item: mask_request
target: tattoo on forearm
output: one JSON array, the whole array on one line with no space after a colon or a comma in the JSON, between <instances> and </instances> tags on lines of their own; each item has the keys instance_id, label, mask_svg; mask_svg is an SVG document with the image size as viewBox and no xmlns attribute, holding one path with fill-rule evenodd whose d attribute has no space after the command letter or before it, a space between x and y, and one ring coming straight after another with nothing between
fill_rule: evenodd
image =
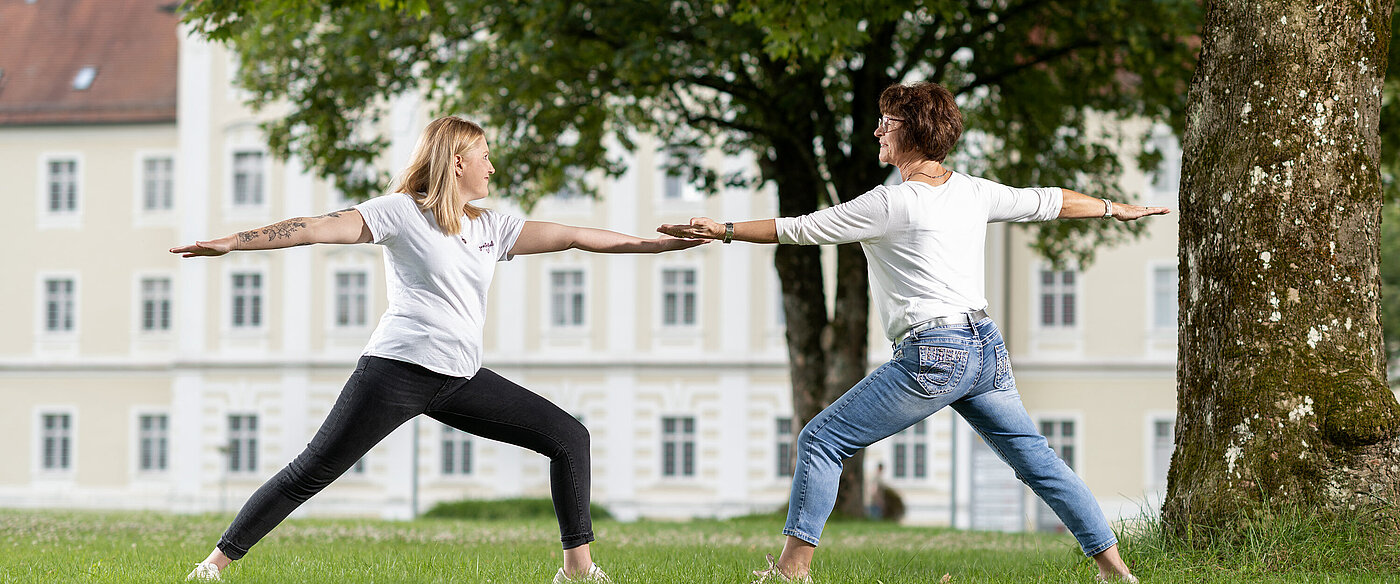
<instances>
[{"instance_id":1,"label":"tattoo on forearm","mask_svg":"<svg viewBox=\"0 0 1400 584\"><path fill-rule=\"evenodd\" d=\"M291 238L293 233L299 229L306 227L306 223L298 219L289 219L261 229L261 233L268 236L268 241L272 242L282 238Z\"/></svg>"},{"instance_id":2,"label":"tattoo on forearm","mask_svg":"<svg viewBox=\"0 0 1400 584\"><path fill-rule=\"evenodd\" d=\"M245 231L237 234L238 241L245 243L251 241L257 237L257 231Z\"/></svg>"}]
</instances>

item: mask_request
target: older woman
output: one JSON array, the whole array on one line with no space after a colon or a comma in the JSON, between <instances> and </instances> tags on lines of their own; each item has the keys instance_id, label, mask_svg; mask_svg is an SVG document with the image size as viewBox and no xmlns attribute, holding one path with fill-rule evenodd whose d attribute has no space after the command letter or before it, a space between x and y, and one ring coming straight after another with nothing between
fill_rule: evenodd
<instances>
[{"instance_id":1,"label":"older woman","mask_svg":"<svg viewBox=\"0 0 1400 584\"><path fill-rule=\"evenodd\" d=\"M471 205L488 195L488 180L494 172L484 131L476 124L450 115L429 123L394 191L345 210L311 218L296 218L258 229L170 249L183 257L218 256L237 250L266 250L318 243L374 243L384 246L389 305L332 410L303 453L253 494L205 561L198 564L187 579L219 581L221 571L238 559L301 504L342 474L393 430L421 413L469 433L535 450L549 457L551 490L565 558L553 582L608 582L607 576L591 561L590 458L588 432L575 418L552 403L480 366L487 293L496 263L518 256L573 249L606 253L654 253L688 248L706 242L671 238L642 239L609 231L524 220Z\"/></svg>"},{"instance_id":2,"label":"older woman","mask_svg":"<svg viewBox=\"0 0 1400 584\"><path fill-rule=\"evenodd\" d=\"M720 224L708 218L693 218L688 225L662 225L657 231L678 237L811 245L860 242L869 262L875 304L895 349L892 357L809 422L800 433L782 555L756 574L760 581L805 580L825 522L834 507L842 462L859 450L908 427L946 406L952 406L1056 513L1098 565L1101 580L1136 582L1119 556L1115 536L1089 489L1051 450L1020 402L1000 331L984 310L984 242L987 223L1001 221L1043 221L1058 218L1115 218L1123 222L1169 212L1167 208L1127 205L1057 188L1014 188L952 171L942 163L962 132L962 117L950 92L935 83L892 86L882 93L879 104L882 115L874 135L880 141L879 161L897 166L903 183L879 186L847 202L806 216Z\"/></svg>"}]
</instances>

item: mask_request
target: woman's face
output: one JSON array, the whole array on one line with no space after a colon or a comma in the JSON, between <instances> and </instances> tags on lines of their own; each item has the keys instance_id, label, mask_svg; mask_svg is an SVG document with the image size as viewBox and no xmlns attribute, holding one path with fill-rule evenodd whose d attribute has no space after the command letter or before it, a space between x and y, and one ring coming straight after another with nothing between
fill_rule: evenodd
<instances>
[{"instance_id":1,"label":"woman's face","mask_svg":"<svg viewBox=\"0 0 1400 584\"><path fill-rule=\"evenodd\" d=\"M879 143L879 161L888 164L897 164L897 160L902 153L899 147L896 135L903 123L904 119L883 113L874 133Z\"/></svg>"},{"instance_id":2,"label":"woman's face","mask_svg":"<svg viewBox=\"0 0 1400 584\"><path fill-rule=\"evenodd\" d=\"M489 193L488 180L494 172L494 168L489 159L489 145L484 138L480 143L454 158L454 171L456 175L458 191L464 202L474 201L487 197Z\"/></svg>"}]
</instances>

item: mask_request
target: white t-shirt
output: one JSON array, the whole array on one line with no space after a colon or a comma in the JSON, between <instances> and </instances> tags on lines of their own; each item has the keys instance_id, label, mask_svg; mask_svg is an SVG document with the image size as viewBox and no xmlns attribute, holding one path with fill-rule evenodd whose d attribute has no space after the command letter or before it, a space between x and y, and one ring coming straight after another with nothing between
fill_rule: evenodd
<instances>
[{"instance_id":1,"label":"white t-shirt","mask_svg":"<svg viewBox=\"0 0 1400 584\"><path fill-rule=\"evenodd\" d=\"M467 378L474 376L480 367L487 295L497 262L511 259L510 251L524 226L523 219L487 210L475 220L462 219L462 232L456 236L441 233L431 212L421 211L411 195L396 193L380 196L355 206L372 233L374 243L384 246L388 305L363 354L410 362L442 374Z\"/></svg>"},{"instance_id":2,"label":"white t-shirt","mask_svg":"<svg viewBox=\"0 0 1400 584\"><path fill-rule=\"evenodd\" d=\"M955 173L939 187L916 181L880 186L850 201L805 216L775 220L779 242L793 244L830 244L860 242L868 261L876 307L889 339L895 339L914 324L936 317L953 315L987 307L984 285L986 223L1005 221L1042 221L1056 218L1061 210L1063 193L1060 188L1013 188L980 178Z\"/></svg>"}]
</instances>

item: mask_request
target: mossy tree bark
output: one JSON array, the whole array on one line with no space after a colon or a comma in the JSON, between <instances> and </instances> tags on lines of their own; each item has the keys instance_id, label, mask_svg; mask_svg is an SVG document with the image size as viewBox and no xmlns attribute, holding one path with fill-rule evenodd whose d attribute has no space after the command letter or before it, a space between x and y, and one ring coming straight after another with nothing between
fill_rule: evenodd
<instances>
[{"instance_id":1,"label":"mossy tree bark","mask_svg":"<svg viewBox=\"0 0 1400 584\"><path fill-rule=\"evenodd\" d=\"M1322 2L1219 0L1208 3L1200 61L1189 93L1183 164L1179 258L1182 267L1177 436L1163 518L1168 527L1181 533L1192 526L1232 529L1286 508L1314 509L1324 515L1377 510L1394 520L1400 500L1400 407L1387 385L1379 313L1380 145L1378 123L1394 0Z\"/></svg>"}]
</instances>

